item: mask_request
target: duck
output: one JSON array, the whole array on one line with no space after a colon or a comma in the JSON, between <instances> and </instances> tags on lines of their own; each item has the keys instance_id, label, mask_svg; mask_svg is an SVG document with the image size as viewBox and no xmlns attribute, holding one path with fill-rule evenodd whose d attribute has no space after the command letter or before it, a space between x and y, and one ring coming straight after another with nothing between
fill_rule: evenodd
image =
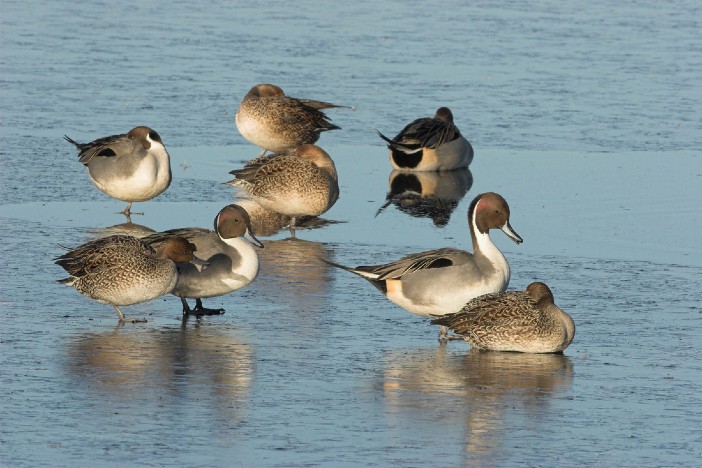
<instances>
[{"instance_id":1,"label":"duck","mask_svg":"<svg viewBox=\"0 0 702 468\"><path fill-rule=\"evenodd\" d=\"M472 347L481 350L508 351L526 353L560 353L569 346L575 336L575 325L571 316L555 305L552 291L544 282L533 282L527 286L524 292L514 291L483 295L470 301L458 312L434 319L431 323L449 327L455 332L463 336L464 340Z\"/></svg>"},{"instance_id":2,"label":"duck","mask_svg":"<svg viewBox=\"0 0 702 468\"><path fill-rule=\"evenodd\" d=\"M113 235L88 242L54 259L55 263L59 265L69 274L68 278L57 280L61 284L65 284L74 288L83 295L98 302L112 305L120 323L129 322L146 322L146 320L126 317L118 307L146 302L169 293L177 283L178 275L177 264L198 260L194 253L197 247L181 237L173 237L155 249L136 237L124 235Z\"/></svg>"},{"instance_id":3,"label":"duck","mask_svg":"<svg viewBox=\"0 0 702 468\"><path fill-rule=\"evenodd\" d=\"M394 169L405 171L445 171L468 167L473 160L474 152L470 143L463 137L453 121L453 115L449 107L439 107L433 118L419 118L405 126L394 138L390 139L378 131L379 136L387 143L390 155L390 163Z\"/></svg>"},{"instance_id":4,"label":"duck","mask_svg":"<svg viewBox=\"0 0 702 468\"><path fill-rule=\"evenodd\" d=\"M507 260L491 239L489 233L493 229L499 229L518 245L524 241L510 225L510 210L507 202L499 193L487 192L478 195L472 201L468 210L468 222L474 253L454 248L442 248L408 255L396 261L379 265L348 267L324 259L329 264L360 276L367 280L385 295L388 299L411 313L425 317L435 317L457 312L470 300L481 295L505 291L510 281L510 268ZM439 335L440 339L450 339L446 329L442 325Z\"/></svg>"},{"instance_id":5,"label":"duck","mask_svg":"<svg viewBox=\"0 0 702 468\"><path fill-rule=\"evenodd\" d=\"M292 150L300 145L317 143L322 132L340 129L337 125L331 123L329 117L321 110L330 108L349 107L316 100L302 99L286 96L281 87L271 84L257 84L250 89L242 100L236 113L235 120L237 129L244 138L255 145L261 147L262 151L259 156L263 156L268 151L278 153Z\"/></svg>"},{"instance_id":6,"label":"duck","mask_svg":"<svg viewBox=\"0 0 702 468\"><path fill-rule=\"evenodd\" d=\"M202 299L221 296L243 288L253 282L259 271L259 258L253 246L263 248L264 246L255 236L251 228L251 221L246 209L236 204L230 204L221 209L214 219L214 230L195 227L173 229L149 235L141 239L148 245L156 248L173 238L183 238L195 246L199 258L206 262L204 266L198 263L188 262L179 264L178 281L170 293L181 299L184 319L189 316L218 315L224 313L224 309L212 309L203 307ZM196 302L194 309L190 308L186 298L194 298Z\"/></svg>"},{"instance_id":7,"label":"duck","mask_svg":"<svg viewBox=\"0 0 702 468\"><path fill-rule=\"evenodd\" d=\"M126 133L100 138L88 143L79 143L65 135L64 139L77 148L80 162L86 167L90 179L97 188L109 196L128 203L121 213L129 217L131 213L132 203L150 200L164 192L170 185L172 178L169 155L159 134L154 130L145 126L138 126Z\"/></svg>"},{"instance_id":8,"label":"duck","mask_svg":"<svg viewBox=\"0 0 702 468\"><path fill-rule=\"evenodd\" d=\"M326 151L314 144L302 145L291 151L263 156L249 162L241 169L230 171L236 177L225 184L240 188L252 199L265 208L290 217L289 229L292 237L295 238L296 219L302 216L318 216L328 211L335 203L339 196L338 178L334 162Z\"/></svg>"}]
</instances>

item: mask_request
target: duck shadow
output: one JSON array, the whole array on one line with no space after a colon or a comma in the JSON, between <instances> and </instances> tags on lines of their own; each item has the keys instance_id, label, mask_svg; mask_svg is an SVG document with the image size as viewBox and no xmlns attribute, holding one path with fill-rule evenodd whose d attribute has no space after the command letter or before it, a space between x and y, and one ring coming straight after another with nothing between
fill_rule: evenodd
<instances>
[{"instance_id":1,"label":"duck shadow","mask_svg":"<svg viewBox=\"0 0 702 468\"><path fill-rule=\"evenodd\" d=\"M453 212L473 185L473 177L470 169L464 168L450 171L430 172L410 172L394 170L389 174L389 191L386 196L386 202L376 211L376 216L380 215L388 206L393 205L400 211L410 216L418 218L430 218L436 227L443 227L447 225Z\"/></svg>"}]
</instances>

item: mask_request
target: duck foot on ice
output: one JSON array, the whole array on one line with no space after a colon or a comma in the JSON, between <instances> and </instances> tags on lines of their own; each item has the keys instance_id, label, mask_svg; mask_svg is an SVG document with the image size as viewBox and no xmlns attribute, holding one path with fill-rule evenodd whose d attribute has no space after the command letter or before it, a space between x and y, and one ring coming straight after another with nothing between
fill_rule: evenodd
<instances>
[{"instance_id":1,"label":"duck foot on ice","mask_svg":"<svg viewBox=\"0 0 702 468\"><path fill-rule=\"evenodd\" d=\"M144 213L142 212L131 212L132 202L128 202L128 204L121 212L117 212L124 215L128 218L128 222L131 222L130 216L133 214L136 215L144 215Z\"/></svg>"},{"instance_id":2,"label":"duck foot on ice","mask_svg":"<svg viewBox=\"0 0 702 468\"><path fill-rule=\"evenodd\" d=\"M126 317L116 305L113 305L114 308L118 316L118 319L120 324L128 322L133 323L145 323L148 321L144 318L136 318Z\"/></svg>"},{"instance_id":3,"label":"duck foot on ice","mask_svg":"<svg viewBox=\"0 0 702 468\"><path fill-rule=\"evenodd\" d=\"M186 317L192 315L196 317L205 316L216 315L220 315L224 314L225 310L220 308L221 309L211 309L203 307L201 299L196 298L196 306L192 309L190 308L185 298L181 298L183 306L183 316Z\"/></svg>"},{"instance_id":4,"label":"duck foot on ice","mask_svg":"<svg viewBox=\"0 0 702 468\"><path fill-rule=\"evenodd\" d=\"M464 339L463 336L455 334L449 334L448 330L446 326L440 326L438 338L439 341L462 340Z\"/></svg>"}]
</instances>

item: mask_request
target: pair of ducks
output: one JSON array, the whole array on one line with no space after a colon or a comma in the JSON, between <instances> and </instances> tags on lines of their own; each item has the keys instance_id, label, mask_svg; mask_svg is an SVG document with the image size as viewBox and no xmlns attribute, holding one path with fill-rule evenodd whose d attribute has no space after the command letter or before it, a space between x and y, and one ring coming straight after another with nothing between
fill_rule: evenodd
<instances>
[{"instance_id":1,"label":"pair of ducks","mask_svg":"<svg viewBox=\"0 0 702 468\"><path fill-rule=\"evenodd\" d=\"M509 265L487 235L490 229L499 228L517 243L523 241L509 226L509 206L499 194L488 193L477 196L469 209L469 223L475 254L453 249L443 249L411 255L391 264L352 269L328 262L367 278L392 301L414 313L435 318L434 323L453 328L474 347L529 352L558 352L568 346L574 335L573 320L554 305L552 293L544 283L532 283L524 293L503 293L509 281ZM338 197L338 185L334 164L328 154L314 144L322 131L336 129L319 109L340 107L329 103L287 97L275 85L257 85L244 97L236 118L237 127L246 138L263 148L261 155L242 169L232 172L236 177L230 184L244 188L261 205L279 213L282 205L291 219L291 231L294 235L295 217L304 214L318 215L328 210ZM222 311L202 308L201 298L225 294L249 284L258 272L257 254L246 242L241 254L226 253L232 275L238 275L244 280L229 279L228 287L217 289L212 286L214 276L206 273L213 266L196 266L187 258L171 256L169 246L183 241L195 251L199 248L180 236L190 234L190 239L209 236L210 244L221 250L230 242L217 223L225 210L236 210L250 237L250 221L244 209L232 204L217 215L214 232L192 232L198 228L170 231L151 241L161 243L162 253L156 254L147 243L135 248L148 264L158 255L163 268L171 272L175 282L142 287L139 294L125 293L120 297L102 293L88 284L102 282L119 285L120 281L104 277L89 279L93 267L75 266L80 258L103 262L114 261L115 251L101 244L90 243L56 259L72 276L60 281L73 286L88 297L113 304L121 321L126 320L118 307L145 301L171 292L182 298L184 314L191 312L185 297L196 298L195 314L218 313ZM380 135L387 142L393 167L414 170L441 170L467 166L473 158L472 147L453 124L450 110L441 107L433 119L419 119L409 124L392 140ZM114 136L83 145L65 138L77 146L95 184L101 189L107 185L96 182L89 163L96 156L114 158L119 153L112 144L116 139L126 148L123 136ZM158 134L145 127L138 127L125 136L141 155L153 146L159 155L167 154ZM116 263L132 269L137 263L130 252ZM283 151L265 157L266 150ZM241 260L233 268L232 255ZM105 174L105 164L95 164ZM240 266L248 273L239 275ZM122 239L115 239L115 243L123 245ZM209 276L209 282L200 279Z\"/></svg>"},{"instance_id":2,"label":"pair of ducks","mask_svg":"<svg viewBox=\"0 0 702 468\"><path fill-rule=\"evenodd\" d=\"M214 219L214 231L195 227L174 229L139 238L123 235L113 235L86 243L56 258L55 262L67 271L70 277L57 281L73 287L88 298L113 306L120 322L145 322L146 320L126 317L118 307L145 302L170 293L181 298L184 316L193 315L215 315L223 313L224 309L208 309L203 307L201 299L223 295L244 287L256 278L259 268L258 257L252 245L263 248L263 244L250 232L251 221L245 209L235 204L224 207ZM186 298L193 298L197 301L194 310L189 307Z\"/></svg>"}]
</instances>

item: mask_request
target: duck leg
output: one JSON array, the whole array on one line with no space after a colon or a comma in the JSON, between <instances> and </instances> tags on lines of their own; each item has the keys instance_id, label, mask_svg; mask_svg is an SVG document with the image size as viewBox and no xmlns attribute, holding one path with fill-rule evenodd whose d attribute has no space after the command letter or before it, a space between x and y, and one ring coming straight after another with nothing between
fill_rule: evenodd
<instances>
[{"instance_id":1,"label":"duck leg","mask_svg":"<svg viewBox=\"0 0 702 468\"><path fill-rule=\"evenodd\" d=\"M137 214L142 215L145 213L141 212L131 212L132 202L128 202L128 204L120 213L126 216L129 220L129 222L131 222L130 215L133 214Z\"/></svg>"},{"instance_id":2,"label":"duck leg","mask_svg":"<svg viewBox=\"0 0 702 468\"><path fill-rule=\"evenodd\" d=\"M215 315L220 315L224 314L225 310L221 308L219 309L212 309L203 307L202 302L200 298L196 298L196 305L193 310L194 316Z\"/></svg>"},{"instance_id":3,"label":"duck leg","mask_svg":"<svg viewBox=\"0 0 702 468\"><path fill-rule=\"evenodd\" d=\"M121 311L117 305L113 305L114 308L118 316L120 324L121 323L129 322L134 323L146 323L147 321L146 319L142 318L134 318L126 317Z\"/></svg>"},{"instance_id":4,"label":"duck leg","mask_svg":"<svg viewBox=\"0 0 702 468\"><path fill-rule=\"evenodd\" d=\"M292 238L295 239L296 239L295 228L296 217L291 217L291 219L289 225L289 230Z\"/></svg>"},{"instance_id":5,"label":"duck leg","mask_svg":"<svg viewBox=\"0 0 702 468\"><path fill-rule=\"evenodd\" d=\"M192 309L190 308L185 298L181 297L181 300L183 304L183 316L186 317L192 315L197 317L213 315L220 315L224 314L225 310L223 309L211 309L203 307L202 302L200 298L196 298L196 306Z\"/></svg>"},{"instance_id":6,"label":"duck leg","mask_svg":"<svg viewBox=\"0 0 702 468\"><path fill-rule=\"evenodd\" d=\"M184 297L182 297L180 298L182 303L183 309L182 308L183 317L187 317L191 312L192 311L187 301Z\"/></svg>"},{"instance_id":7,"label":"duck leg","mask_svg":"<svg viewBox=\"0 0 702 468\"><path fill-rule=\"evenodd\" d=\"M448 329L447 327L442 325L439 330L438 341L443 342L453 340L463 340L463 336L455 334L449 334Z\"/></svg>"}]
</instances>

